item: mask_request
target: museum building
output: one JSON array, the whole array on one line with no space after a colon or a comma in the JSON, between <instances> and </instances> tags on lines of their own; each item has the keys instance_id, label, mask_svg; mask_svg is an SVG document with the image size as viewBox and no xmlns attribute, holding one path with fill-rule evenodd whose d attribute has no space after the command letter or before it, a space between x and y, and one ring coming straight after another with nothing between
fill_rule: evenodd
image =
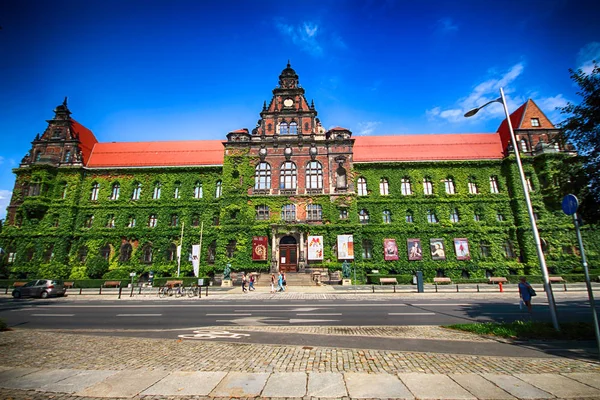
<instances>
[{"instance_id":1,"label":"museum building","mask_svg":"<svg viewBox=\"0 0 600 400\"><path fill-rule=\"evenodd\" d=\"M297 75L288 62L269 101L264 102L256 127L229 132L224 140L141 142L99 142L93 133L72 118L66 100L57 107L43 134L37 136L15 172L16 181L0 240L5 271L12 277L49 275L72 279L149 273L172 277L177 267L177 246L182 243L181 271L185 275L214 274L230 263L234 270L305 272L315 268L337 269L344 260L352 262L362 276L375 268L383 273L411 273L421 269L427 278L438 276L462 278L538 273L537 258L506 121L501 122L497 132L421 135L355 136L348 128L323 128L313 101L308 102ZM558 130L532 99L510 114L551 273L566 273L578 265L575 236L556 196L556 166L576 153L558 141ZM592 247L591 259L598 256Z\"/></svg>"}]
</instances>

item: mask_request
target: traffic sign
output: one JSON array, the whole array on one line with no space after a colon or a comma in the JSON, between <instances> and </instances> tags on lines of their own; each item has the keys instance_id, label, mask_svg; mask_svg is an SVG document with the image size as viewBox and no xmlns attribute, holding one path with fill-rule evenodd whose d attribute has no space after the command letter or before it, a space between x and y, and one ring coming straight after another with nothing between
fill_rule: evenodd
<instances>
[{"instance_id":1,"label":"traffic sign","mask_svg":"<svg viewBox=\"0 0 600 400\"><path fill-rule=\"evenodd\" d=\"M578 205L578 200L576 196L572 194L568 194L563 198L562 205L562 209L565 214L569 215L573 215L577 211Z\"/></svg>"}]
</instances>

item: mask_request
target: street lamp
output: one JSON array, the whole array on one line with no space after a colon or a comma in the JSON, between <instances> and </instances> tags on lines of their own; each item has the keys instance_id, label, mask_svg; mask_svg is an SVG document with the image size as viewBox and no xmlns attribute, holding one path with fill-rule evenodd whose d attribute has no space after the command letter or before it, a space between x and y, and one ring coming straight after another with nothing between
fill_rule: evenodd
<instances>
[{"instance_id":1,"label":"street lamp","mask_svg":"<svg viewBox=\"0 0 600 400\"><path fill-rule=\"evenodd\" d=\"M555 304L549 280L547 268L539 234L533 211L528 188L515 136L510 118L504 93L502 88L500 88L500 97L494 100L490 101L479 107L473 109L464 114L464 117L470 117L475 115L478 111L492 103L497 102L503 105L510 134L511 141L514 151L525 198L531 226L536 247L536 250L543 278L544 286L548 301L553 325L558 332L560 329L557 318Z\"/></svg>"}]
</instances>

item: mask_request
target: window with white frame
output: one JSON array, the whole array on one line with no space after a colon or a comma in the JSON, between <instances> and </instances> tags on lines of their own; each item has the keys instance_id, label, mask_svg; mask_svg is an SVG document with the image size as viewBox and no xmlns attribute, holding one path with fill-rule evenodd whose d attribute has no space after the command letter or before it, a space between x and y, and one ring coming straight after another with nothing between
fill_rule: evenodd
<instances>
[{"instance_id":1,"label":"window with white frame","mask_svg":"<svg viewBox=\"0 0 600 400\"><path fill-rule=\"evenodd\" d=\"M281 122L279 125L279 134L281 135L285 135L289 134L289 125L285 122Z\"/></svg>"},{"instance_id":2,"label":"window with white frame","mask_svg":"<svg viewBox=\"0 0 600 400\"><path fill-rule=\"evenodd\" d=\"M427 219L428 223L438 223L438 221L437 217L433 211L431 210L427 210Z\"/></svg>"},{"instance_id":3,"label":"window with white frame","mask_svg":"<svg viewBox=\"0 0 600 400\"><path fill-rule=\"evenodd\" d=\"M452 209L451 208L450 217L450 221L454 223L460 222L459 221L459 216L458 212L456 208Z\"/></svg>"},{"instance_id":4,"label":"window with white frame","mask_svg":"<svg viewBox=\"0 0 600 400\"><path fill-rule=\"evenodd\" d=\"M365 178L363 177L359 177L357 181L357 192L358 196L366 196L367 194L367 183Z\"/></svg>"},{"instance_id":5,"label":"window with white frame","mask_svg":"<svg viewBox=\"0 0 600 400\"><path fill-rule=\"evenodd\" d=\"M496 217L497 221L501 222L505 220L504 215L500 213L497 213Z\"/></svg>"},{"instance_id":6,"label":"window with white frame","mask_svg":"<svg viewBox=\"0 0 600 400\"><path fill-rule=\"evenodd\" d=\"M531 176L530 174L526 174L526 182L529 193L530 192L534 191L534 189Z\"/></svg>"},{"instance_id":7,"label":"window with white frame","mask_svg":"<svg viewBox=\"0 0 600 400\"><path fill-rule=\"evenodd\" d=\"M298 132L298 127L296 122L291 122L289 125L289 134L292 135L296 135Z\"/></svg>"},{"instance_id":8,"label":"window with white frame","mask_svg":"<svg viewBox=\"0 0 600 400\"><path fill-rule=\"evenodd\" d=\"M114 183L112 186L111 194L110 199L113 200L117 200L119 199L120 191L120 184L118 183Z\"/></svg>"},{"instance_id":9,"label":"window with white frame","mask_svg":"<svg viewBox=\"0 0 600 400\"><path fill-rule=\"evenodd\" d=\"M281 214L281 219L284 221L292 222L296 220L296 206L293 204L288 204L283 206L282 205Z\"/></svg>"},{"instance_id":10,"label":"window with white frame","mask_svg":"<svg viewBox=\"0 0 600 400\"><path fill-rule=\"evenodd\" d=\"M362 242L362 258L365 259L372 259L373 248L373 244L371 240L363 239Z\"/></svg>"},{"instance_id":11,"label":"window with white frame","mask_svg":"<svg viewBox=\"0 0 600 400\"><path fill-rule=\"evenodd\" d=\"M528 144L526 139L522 138L519 142L520 143L521 151L523 152L527 152L529 151Z\"/></svg>"},{"instance_id":12,"label":"window with white frame","mask_svg":"<svg viewBox=\"0 0 600 400\"><path fill-rule=\"evenodd\" d=\"M155 214L151 214L149 217L148 223L148 227L153 228L157 226L157 217Z\"/></svg>"},{"instance_id":13,"label":"window with white frame","mask_svg":"<svg viewBox=\"0 0 600 400\"><path fill-rule=\"evenodd\" d=\"M92 188L90 196L90 200L93 201L97 201L98 199L99 190L100 186L98 183L94 183L92 186Z\"/></svg>"},{"instance_id":14,"label":"window with white frame","mask_svg":"<svg viewBox=\"0 0 600 400\"><path fill-rule=\"evenodd\" d=\"M379 186L380 190L380 195L385 196L389 195L389 184L387 179L386 178L382 178L381 177Z\"/></svg>"},{"instance_id":15,"label":"window with white frame","mask_svg":"<svg viewBox=\"0 0 600 400\"><path fill-rule=\"evenodd\" d=\"M66 199L68 191L68 187L67 183L63 183L62 186L62 190L61 199Z\"/></svg>"},{"instance_id":16,"label":"window with white frame","mask_svg":"<svg viewBox=\"0 0 600 400\"><path fill-rule=\"evenodd\" d=\"M412 193L411 183L409 178L402 178L401 181L401 194L404 195L411 195Z\"/></svg>"},{"instance_id":17,"label":"window with white frame","mask_svg":"<svg viewBox=\"0 0 600 400\"><path fill-rule=\"evenodd\" d=\"M531 126L534 127L540 127L540 122L539 118L531 118Z\"/></svg>"},{"instance_id":18,"label":"window with white frame","mask_svg":"<svg viewBox=\"0 0 600 400\"><path fill-rule=\"evenodd\" d=\"M424 178L423 181L423 190L425 195L432 195L433 193L433 186L431 180L428 178Z\"/></svg>"},{"instance_id":19,"label":"window with white frame","mask_svg":"<svg viewBox=\"0 0 600 400\"><path fill-rule=\"evenodd\" d=\"M405 216L405 222L408 223L412 223L414 222L413 213L411 210L407 210L407 212Z\"/></svg>"},{"instance_id":20,"label":"window with white frame","mask_svg":"<svg viewBox=\"0 0 600 400\"><path fill-rule=\"evenodd\" d=\"M496 194L500 192L499 191L498 180L496 176L492 176L489 178L490 186L490 191L492 194Z\"/></svg>"},{"instance_id":21,"label":"window with white frame","mask_svg":"<svg viewBox=\"0 0 600 400\"><path fill-rule=\"evenodd\" d=\"M160 182L156 182L154 186L154 190L153 192L152 199L156 200L160 199L161 195L161 186L162 186Z\"/></svg>"},{"instance_id":22,"label":"window with white frame","mask_svg":"<svg viewBox=\"0 0 600 400\"><path fill-rule=\"evenodd\" d=\"M444 181L445 190L446 194L455 194L455 186L453 178L446 178Z\"/></svg>"},{"instance_id":23,"label":"window with white frame","mask_svg":"<svg viewBox=\"0 0 600 400\"><path fill-rule=\"evenodd\" d=\"M194 197L195 199L199 199L203 198L203 187L201 182L196 182L194 188Z\"/></svg>"},{"instance_id":24,"label":"window with white frame","mask_svg":"<svg viewBox=\"0 0 600 400\"><path fill-rule=\"evenodd\" d=\"M114 214L110 214L107 216L107 220L106 227L109 228L115 228L115 216Z\"/></svg>"},{"instance_id":25,"label":"window with white frame","mask_svg":"<svg viewBox=\"0 0 600 400\"><path fill-rule=\"evenodd\" d=\"M139 200L141 195L141 190L142 186L141 183L135 183L134 186L132 194L132 200Z\"/></svg>"},{"instance_id":26,"label":"window with white frame","mask_svg":"<svg viewBox=\"0 0 600 400\"><path fill-rule=\"evenodd\" d=\"M476 183L473 179L469 179L468 184L468 189L470 194L477 194L479 193L478 188Z\"/></svg>"},{"instance_id":27,"label":"window with white frame","mask_svg":"<svg viewBox=\"0 0 600 400\"><path fill-rule=\"evenodd\" d=\"M128 221L127 227L130 228L134 228L136 225L136 220L135 216L129 216Z\"/></svg>"},{"instance_id":28,"label":"window with white frame","mask_svg":"<svg viewBox=\"0 0 600 400\"><path fill-rule=\"evenodd\" d=\"M255 169L255 184L254 189L259 190L266 190L271 188L271 167L269 163L265 162L260 162Z\"/></svg>"},{"instance_id":29,"label":"window with white frame","mask_svg":"<svg viewBox=\"0 0 600 400\"><path fill-rule=\"evenodd\" d=\"M174 199L179 199L180 197L180 191L181 183L179 182L175 182L174 187Z\"/></svg>"},{"instance_id":30,"label":"window with white frame","mask_svg":"<svg viewBox=\"0 0 600 400\"><path fill-rule=\"evenodd\" d=\"M390 224L391 222L391 211L387 210L384 210L382 213L382 217L384 225L385 224Z\"/></svg>"},{"instance_id":31,"label":"window with white frame","mask_svg":"<svg viewBox=\"0 0 600 400\"><path fill-rule=\"evenodd\" d=\"M361 224L365 224L369 223L369 214L367 210L365 209L361 209L359 212L359 221Z\"/></svg>"},{"instance_id":32,"label":"window with white frame","mask_svg":"<svg viewBox=\"0 0 600 400\"><path fill-rule=\"evenodd\" d=\"M269 220L270 218L270 211L269 206L265 205L258 205L255 207L256 213L256 219L259 220Z\"/></svg>"},{"instance_id":33,"label":"window with white frame","mask_svg":"<svg viewBox=\"0 0 600 400\"><path fill-rule=\"evenodd\" d=\"M222 194L222 180L221 182L220 180L216 182L216 185L215 198L220 198Z\"/></svg>"},{"instance_id":34,"label":"window with white frame","mask_svg":"<svg viewBox=\"0 0 600 400\"><path fill-rule=\"evenodd\" d=\"M340 220L344 220L348 219L348 209L346 208L340 208L339 211L339 218Z\"/></svg>"},{"instance_id":35,"label":"window with white frame","mask_svg":"<svg viewBox=\"0 0 600 400\"><path fill-rule=\"evenodd\" d=\"M16 252L9 252L8 254L7 261L9 264L13 264L15 262L16 256Z\"/></svg>"},{"instance_id":36,"label":"window with white frame","mask_svg":"<svg viewBox=\"0 0 600 400\"><path fill-rule=\"evenodd\" d=\"M282 164L280 174L280 189L287 190L295 190L297 187L297 169L296 164L290 161L287 161Z\"/></svg>"},{"instance_id":37,"label":"window with white frame","mask_svg":"<svg viewBox=\"0 0 600 400\"><path fill-rule=\"evenodd\" d=\"M322 164L318 161L310 161L306 167L306 189L323 189L323 171Z\"/></svg>"},{"instance_id":38,"label":"window with white frame","mask_svg":"<svg viewBox=\"0 0 600 400\"><path fill-rule=\"evenodd\" d=\"M306 217L308 221L321 221L322 219L322 205L308 204L306 207Z\"/></svg>"}]
</instances>

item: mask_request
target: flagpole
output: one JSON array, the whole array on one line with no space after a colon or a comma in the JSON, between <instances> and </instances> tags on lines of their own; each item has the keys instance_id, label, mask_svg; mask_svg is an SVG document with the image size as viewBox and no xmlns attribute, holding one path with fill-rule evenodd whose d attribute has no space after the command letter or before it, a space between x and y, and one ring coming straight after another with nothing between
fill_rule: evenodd
<instances>
[{"instance_id":1,"label":"flagpole","mask_svg":"<svg viewBox=\"0 0 600 400\"><path fill-rule=\"evenodd\" d=\"M180 267L182 248L183 242L184 226L184 222L182 222L181 236L180 239L180 247L179 245L180 250L178 254L177 267L177 277L181 276L180 275Z\"/></svg>"},{"instance_id":2,"label":"flagpole","mask_svg":"<svg viewBox=\"0 0 600 400\"><path fill-rule=\"evenodd\" d=\"M202 245L203 235L203 220L201 223L200 244L198 245L200 246L199 250L198 261L198 272L199 270L199 265L200 267ZM198 273L199 275L199 272Z\"/></svg>"}]
</instances>

